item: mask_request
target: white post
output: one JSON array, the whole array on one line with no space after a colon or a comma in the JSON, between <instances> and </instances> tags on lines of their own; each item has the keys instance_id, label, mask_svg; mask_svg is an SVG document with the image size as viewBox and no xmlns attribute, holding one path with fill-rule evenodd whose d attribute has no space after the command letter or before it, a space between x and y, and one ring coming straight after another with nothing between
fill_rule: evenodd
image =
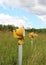
<instances>
[{"instance_id":1,"label":"white post","mask_svg":"<svg viewBox=\"0 0 46 65\"><path fill-rule=\"evenodd\" d=\"M22 45L18 45L18 65L22 65Z\"/></svg>"},{"instance_id":2,"label":"white post","mask_svg":"<svg viewBox=\"0 0 46 65\"><path fill-rule=\"evenodd\" d=\"M31 41L31 49L33 49L33 38Z\"/></svg>"},{"instance_id":3,"label":"white post","mask_svg":"<svg viewBox=\"0 0 46 65\"><path fill-rule=\"evenodd\" d=\"M33 40L31 40L31 46L33 46Z\"/></svg>"}]
</instances>

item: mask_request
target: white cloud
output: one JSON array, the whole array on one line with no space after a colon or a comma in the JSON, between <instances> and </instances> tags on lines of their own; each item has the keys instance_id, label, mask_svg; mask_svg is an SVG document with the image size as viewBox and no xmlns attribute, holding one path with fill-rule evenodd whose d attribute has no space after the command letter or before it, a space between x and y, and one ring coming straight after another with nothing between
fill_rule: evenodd
<instances>
[{"instance_id":1,"label":"white cloud","mask_svg":"<svg viewBox=\"0 0 46 65\"><path fill-rule=\"evenodd\" d=\"M3 14L0 14L0 19L7 19L11 18L11 16Z\"/></svg>"},{"instance_id":2,"label":"white cloud","mask_svg":"<svg viewBox=\"0 0 46 65\"><path fill-rule=\"evenodd\" d=\"M42 20L43 24L44 22L46 26L46 15L41 15L43 16L37 16Z\"/></svg>"},{"instance_id":3,"label":"white cloud","mask_svg":"<svg viewBox=\"0 0 46 65\"><path fill-rule=\"evenodd\" d=\"M10 25L20 26L18 27L23 26L26 28L28 27L27 21L26 23L25 20L21 19L18 17L13 17L9 15L1 14L0 15L0 24L6 24L4 25L12 24ZM26 17L25 16L25 18L26 18Z\"/></svg>"},{"instance_id":4,"label":"white cloud","mask_svg":"<svg viewBox=\"0 0 46 65\"><path fill-rule=\"evenodd\" d=\"M18 6L25 9L26 10L27 10L31 13L39 15L45 15L46 13L46 5L43 5L46 4L45 1L46 3L46 0L0 0L0 4L4 9L8 7L5 6L5 4L14 8L17 6Z\"/></svg>"},{"instance_id":5,"label":"white cloud","mask_svg":"<svg viewBox=\"0 0 46 65\"><path fill-rule=\"evenodd\" d=\"M0 4L3 4L3 0L0 0Z\"/></svg>"},{"instance_id":6,"label":"white cloud","mask_svg":"<svg viewBox=\"0 0 46 65\"><path fill-rule=\"evenodd\" d=\"M29 19L25 16L23 16L22 18L23 20L27 20Z\"/></svg>"},{"instance_id":7,"label":"white cloud","mask_svg":"<svg viewBox=\"0 0 46 65\"><path fill-rule=\"evenodd\" d=\"M16 5L20 5L20 0L5 0L5 4L6 3L12 6Z\"/></svg>"}]
</instances>

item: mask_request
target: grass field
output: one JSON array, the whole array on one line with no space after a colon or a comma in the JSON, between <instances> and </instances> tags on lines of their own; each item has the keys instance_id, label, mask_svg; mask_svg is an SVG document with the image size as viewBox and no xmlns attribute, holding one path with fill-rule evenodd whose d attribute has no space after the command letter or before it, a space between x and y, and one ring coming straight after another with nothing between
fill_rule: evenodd
<instances>
[{"instance_id":1,"label":"grass field","mask_svg":"<svg viewBox=\"0 0 46 65\"><path fill-rule=\"evenodd\" d=\"M34 38L33 44L32 46L31 41L28 36L27 34L24 40L23 49L23 60L22 65L46 65L46 34L44 33L40 33L38 37L35 39ZM18 65L18 46L17 41L19 40L15 39L14 40L13 34L10 32L0 32L0 65Z\"/></svg>"}]
</instances>

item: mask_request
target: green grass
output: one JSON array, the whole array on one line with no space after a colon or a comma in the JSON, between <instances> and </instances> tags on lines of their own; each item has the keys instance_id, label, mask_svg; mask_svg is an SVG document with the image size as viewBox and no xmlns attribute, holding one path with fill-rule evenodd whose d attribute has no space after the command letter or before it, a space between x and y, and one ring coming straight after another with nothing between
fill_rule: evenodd
<instances>
[{"instance_id":1,"label":"green grass","mask_svg":"<svg viewBox=\"0 0 46 65\"><path fill-rule=\"evenodd\" d=\"M28 36L27 34L24 40L23 49L23 60L22 65L46 65L46 34L44 33L40 33L38 37L35 39L34 38L33 45L31 45L31 41ZM14 40L13 34L10 32L0 32L0 65L18 65L18 46L17 41L19 40L15 39Z\"/></svg>"}]
</instances>

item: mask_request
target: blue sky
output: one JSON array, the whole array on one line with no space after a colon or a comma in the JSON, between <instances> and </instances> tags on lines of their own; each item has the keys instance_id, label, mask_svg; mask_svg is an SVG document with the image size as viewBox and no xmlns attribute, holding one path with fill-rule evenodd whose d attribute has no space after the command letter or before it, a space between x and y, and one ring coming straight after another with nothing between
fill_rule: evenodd
<instances>
[{"instance_id":1,"label":"blue sky","mask_svg":"<svg viewBox=\"0 0 46 65\"><path fill-rule=\"evenodd\" d=\"M17 6L16 5L14 9L12 6L6 5L4 6L7 6L3 8L0 4L0 24L7 24L5 25L10 24L12 24L16 26L20 26L18 27L23 26L26 28L28 27L31 28L46 28L46 26L45 21L44 23L42 19L41 21L41 19L38 15L30 13L24 9L20 8L22 7Z\"/></svg>"}]
</instances>

